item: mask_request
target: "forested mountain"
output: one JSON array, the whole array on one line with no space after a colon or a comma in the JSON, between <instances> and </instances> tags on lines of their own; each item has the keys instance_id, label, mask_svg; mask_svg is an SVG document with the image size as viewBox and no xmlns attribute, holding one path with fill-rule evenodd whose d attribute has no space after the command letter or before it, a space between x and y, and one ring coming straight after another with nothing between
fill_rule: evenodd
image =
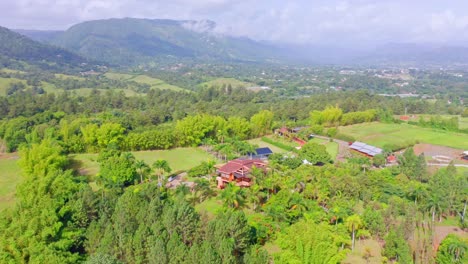
<instances>
[{"instance_id":1,"label":"forested mountain","mask_svg":"<svg viewBox=\"0 0 468 264\"><path fill-rule=\"evenodd\" d=\"M92 21L81 23L76 25L49 41L53 44L75 51L89 58L121 65L134 65L159 61L163 58L168 59L197 59L216 60L265 61L275 56L275 48L244 38L237 38L216 34L214 30L215 26L214 22L208 21L185 21L124 18Z\"/></svg>"},{"instance_id":2,"label":"forested mountain","mask_svg":"<svg viewBox=\"0 0 468 264\"><path fill-rule=\"evenodd\" d=\"M60 69L77 66L88 61L84 58L64 49L41 43L28 38L3 27L0 27L0 65L4 67L15 68L24 66L24 63L50 69L56 68Z\"/></svg>"}]
</instances>

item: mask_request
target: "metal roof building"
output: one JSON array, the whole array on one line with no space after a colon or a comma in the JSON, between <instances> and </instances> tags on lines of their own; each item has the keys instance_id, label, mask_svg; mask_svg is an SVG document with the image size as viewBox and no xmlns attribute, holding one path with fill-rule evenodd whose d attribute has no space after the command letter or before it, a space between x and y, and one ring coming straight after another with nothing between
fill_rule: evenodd
<instances>
[{"instance_id":1,"label":"metal roof building","mask_svg":"<svg viewBox=\"0 0 468 264\"><path fill-rule=\"evenodd\" d=\"M380 154L384 151L382 149L372 146L366 144L361 142L357 142L357 141L350 145L350 148L357 151L365 154L369 156L373 157L378 154Z\"/></svg>"}]
</instances>

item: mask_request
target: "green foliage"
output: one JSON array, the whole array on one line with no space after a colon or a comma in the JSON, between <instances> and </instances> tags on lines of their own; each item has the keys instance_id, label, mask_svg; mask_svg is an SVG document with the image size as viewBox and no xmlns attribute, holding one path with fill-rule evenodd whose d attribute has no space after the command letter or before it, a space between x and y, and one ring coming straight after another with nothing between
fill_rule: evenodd
<instances>
[{"instance_id":1,"label":"green foliage","mask_svg":"<svg viewBox=\"0 0 468 264\"><path fill-rule=\"evenodd\" d=\"M0 221L0 261L4 263L76 263L84 258L85 252L83 247L86 229L93 214L93 210L89 201L93 199L93 194L87 184L79 183L77 178L69 171L64 171L68 159L60 154L60 148L48 141L44 141L40 144L34 144L29 148L21 149L22 156L21 165L24 170L25 180L18 186L17 197L18 201L17 205L10 214L2 214Z\"/></svg>"},{"instance_id":2,"label":"green foliage","mask_svg":"<svg viewBox=\"0 0 468 264\"><path fill-rule=\"evenodd\" d=\"M411 179L422 181L427 181L427 176L426 163L425 159L424 154L417 156L415 154L413 148L408 148L398 159L398 163L400 164L401 172Z\"/></svg>"},{"instance_id":3,"label":"green foliage","mask_svg":"<svg viewBox=\"0 0 468 264\"><path fill-rule=\"evenodd\" d=\"M267 110L263 110L258 113L252 116L250 120L251 124L252 134L255 137L263 136L271 132L273 121L274 116L273 112Z\"/></svg>"},{"instance_id":4,"label":"green foliage","mask_svg":"<svg viewBox=\"0 0 468 264\"><path fill-rule=\"evenodd\" d=\"M285 232L280 234L276 243L282 248L282 252L275 254L275 263L303 263L307 264L324 263L339 263L345 258L347 251L340 248L343 244L346 236L343 234L342 230L332 227L325 223L317 224L309 220L303 220L289 227Z\"/></svg>"},{"instance_id":5,"label":"green foliage","mask_svg":"<svg viewBox=\"0 0 468 264\"><path fill-rule=\"evenodd\" d=\"M306 160L312 164L323 164L330 163L332 160L329 153L326 151L326 147L323 145L321 145L314 143L309 142L303 146L302 147L299 153L299 157Z\"/></svg>"},{"instance_id":6,"label":"green foliage","mask_svg":"<svg viewBox=\"0 0 468 264\"><path fill-rule=\"evenodd\" d=\"M136 161L131 153L120 153L113 153L108 157L104 157L101 161L100 167L99 178L104 184L106 186L119 186L121 187L130 185L134 183L138 178L138 174L136 166Z\"/></svg>"},{"instance_id":7,"label":"green foliage","mask_svg":"<svg viewBox=\"0 0 468 264\"><path fill-rule=\"evenodd\" d=\"M391 230L385 239L384 256L388 257L390 260L394 260L400 263L413 263L410 248L400 231Z\"/></svg>"},{"instance_id":8,"label":"green foliage","mask_svg":"<svg viewBox=\"0 0 468 264\"><path fill-rule=\"evenodd\" d=\"M468 241L457 236L453 234L449 234L441 243L438 249L436 257L436 262L439 264L464 263L468 263Z\"/></svg>"}]
</instances>

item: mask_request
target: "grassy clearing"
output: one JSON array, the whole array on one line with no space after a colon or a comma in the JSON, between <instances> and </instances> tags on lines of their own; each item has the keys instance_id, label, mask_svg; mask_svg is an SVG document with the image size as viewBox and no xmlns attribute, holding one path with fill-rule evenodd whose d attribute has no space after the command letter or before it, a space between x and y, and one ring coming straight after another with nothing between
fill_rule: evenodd
<instances>
[{"instance_id":1,"label":"grassy clearing","mask_svg":"<svg viewBox=\"0 0 468 264\"><path fill-rule=\"evenodd\" d=\"M348 253L347 257L341 263L348 264L374 264L378 264L383 263L381 252L381 248L379 244L376 240L369 239L365 240L357 240L355 250L352 252ZM363 257L366 253L366 250L370 252L370 256L368 260Z\"/></svg>"},{"instance_id":2,"label":"grassy clearing","mask_svg":"<svg viewBox=\"0 0 468 264\"><path fill-rule=\"evenodd\" d=\"M106 73L105 76L110 79L125 81L134 81L140 83L147 84L151 86L151 89L161 89L165 90L182 91L187 91L177 86L171 85L162 80L144 75L134 75L118 73L114 73L110 72L111 73Z\"/></svg>"},{"instance_id":3,"label":"grassy clearing","mask_svg":"<svg viewBox=\"0 0 468 264\"><path fill-rule=\"evenodd\" d=\"M145 161L148 165L152 165L155 161L160 159L167 160L173 172L190 169L200 164L203 161L212 160L215 158L199 148L176 148L178 149L165 150L132 152L136 159ZM99 164L96 160L99 154L74 154L69 156L74 160L74 168L79 170L82 175L92 176L97 174L99 171Z\"/></svg>"},{"instance_id":4,"label":"grassy clearing","mask_svg":"<svg viewBox=\"0 0 468 264\"><path fill-rule=\"evenodd\" d=\"M15 201L15 195L16 185L21 181L20 171L21 171L19 166L17 163L17 158L16 154L0 154L0 207L0 211L13 205Z\"/></svg>"},{"instance_id":5,"label":"grassy clearing","mask_svg":"<svg viewBox=\"0 0 468 264\"><path fill-rule=\"evenodd\" d=\"M218 78L200 84L199 86L202 87L208 87L212 86L217 87L221 87L225 86L230 85L234 88L243 87L245 88L255 86L257 85L250 83L238 80L234 78Z\"/></svg>"},{"instance_id":6,"label":"grassy clearing","mask_svg":"<svg viewBox=\"0 0 468 264\"><path fill-rule=\"evenodd\" d=\"M28 87L28 86L25 80L23 80L15 78L8 78L0 77L0 96L6 96L6 90L9 88L10 84L15 83L21 82Z\"/></svg>"},{"instance_id":7,"label":"grassy clearing","mask_svg":"<svg viewBox=\"0 0 468 264\"><path fill-rule=\"evenodd\" d=\"M248 143L255 145L256 145L261 148L263 147L267 147L271 149L273 152L274 153L284 153L289 152L281 148L275 146L269 143L262 141L262 139L260 138L256 138L254 139L248 140Z\"/></svg>"},{"instance_id":8,"label":"grassy clearing","mask_svg":"<svg viewBox=\"0 0 468 264\"><path fill-rule=\"evenodd\" d=\"M467 134L451 132L426 128L405 124L388 124L373 122L374 123L369 123L340 127L339 129L340 133L352 136L358 140L366 143L380 147L383 147L388 144L407 145L408 143L417 141L421 143L426 143L451 147L461 149L468 149L468 145Z\"/></svg>"}]
</instances>

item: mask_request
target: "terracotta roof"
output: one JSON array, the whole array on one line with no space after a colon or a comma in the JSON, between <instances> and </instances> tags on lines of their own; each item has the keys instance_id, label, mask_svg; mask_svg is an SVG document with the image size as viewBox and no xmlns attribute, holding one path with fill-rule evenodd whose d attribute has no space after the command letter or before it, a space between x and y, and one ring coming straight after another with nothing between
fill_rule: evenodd
<instances>
[{"instance_id":1,"label":"terracotta roof","mask_svg":"<svg viewBox=\"0 0 468 264\"><path fill-rule=\"evenodd\" d=\"M266 165L265 163L260 160L256 159L248 160L243 160L237 159L235 160L229 161L228 163L218 169L218 171L224 173L229 174L239 172L244 172L244 174L250 172L251 168L254 166L258 167L262 167Z\"/></svg>"}]
</instances>

